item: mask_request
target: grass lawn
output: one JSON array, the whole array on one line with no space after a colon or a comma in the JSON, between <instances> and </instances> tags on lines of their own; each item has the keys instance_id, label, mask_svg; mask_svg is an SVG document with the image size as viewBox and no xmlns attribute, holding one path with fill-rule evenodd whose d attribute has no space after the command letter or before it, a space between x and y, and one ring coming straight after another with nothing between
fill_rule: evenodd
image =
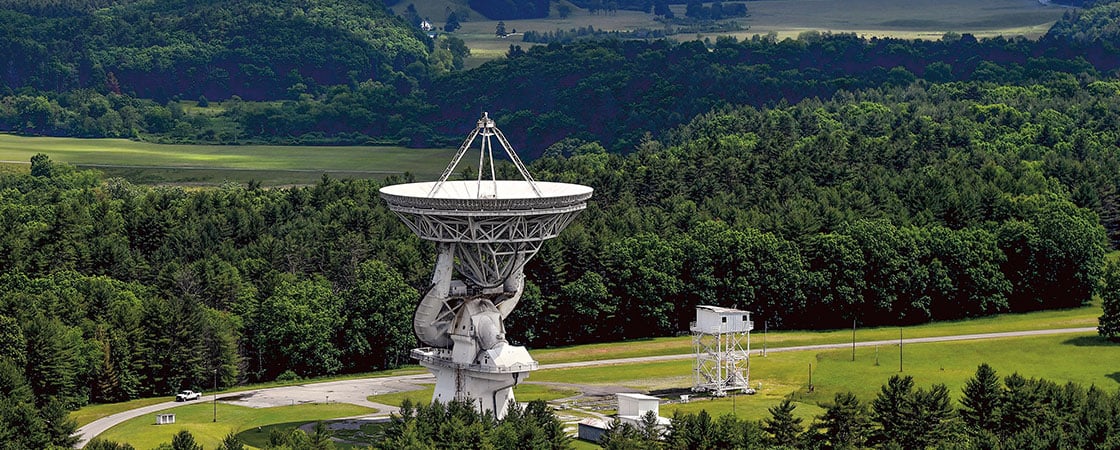
<instances>
[{"instance_id":1,"label":"grass lawn","mask_svg":"<svg viewBox=\"0 0 1120 450\"><path fill-rule=\"evenodd\" d=\"M431 180L437 178L453 155L455 149L411 149L402 147L372 146L178 145L156 144L119 139L97 139L30 137L0 134L0 160L9 164L29 162L32 155L39 153L47 154L52 160L100 170L111 176L120 176L137 183L166 184L218 184L224 181L244 182L255 180L266 186L315 183L325 173L338 178L383 178L391 174L410 172L419 180Z\"/></svg>"},{"instance_id":2,"label":"grass lawn","mask_svg":"<svg viewBox=\"0 0 1120 450\"><path fill-rule=\"evenodd\" d=\"M175 434L184 429L191 432L199 444L206 448L215 448L230 431L236 433L266 425L298 422L305 423L328 419L360 415L370 413L370 408L341 403L321 404L304 404L291 406L267 408L251 408L218 403L217 422L213 422L213 405L209 403L198 403L162 411L176 414L176 423L169 425L154 425L154 415L139 417L115 426L98 437L129 444L138 449L149 449L170 441Z\"/></svg>"},{"instance_id":3,"label":"grass lawn","mask_svg":"<svg viewBox=\"0 0 1120 450\"><path fill-rule=\"evenodd\" d=\"M1016 314L1005 314L983 318L940 322L905 328L905 337L911 338L983 333L1096 326L1101 309L1097 302L1091 305L1079 308ZM559 348L533 349L532 354L541 364L690 353L695 351L690 336L627 341L623 346L616 343L593 344ZM755 316L756 328L751 337L751 350L761 350L764 344L769 348L776 348L820 344L829 344L851 342L851 329L819 331L785 331L770 329L764 335L761 320ZM857 341L867 341L898 339L898 327L857 328Z\"/></svg>"},{"instance_id":4,"label":"grass lawn","mask_svg":"<svg viewBox=\"0 0 1120 450\"><path fill-rule=\"evenodd\" d=\"M954 396L959 396L964 383L982 362L988 362L1001 377L1017 372L1026 377L1044 378L1059 382L1071 381L1085 386L1096 385L1111 391L1120 388L1120 370L1115 363L1120 357L1120 344L1110 343L1093 333L937 343L906 344L903 348L903 374L913 376L918 387L944 382ZM828 402L838 392L851 391L865 401L871 401L889 377L899 373L899 356L897 344L878 347L858 347L854 363L850 349L773 353L764 358L755 356L751 360L751 384L762 383L757 395L718 399L699 398L685 404L675 403L662 406L662 415L668 417L675 410L694 412L704 409L714 416L734 412L741 417L757 419L769 416L767 409L789 396L799 403L798 412L807 417L821 413L817 403ZM533 374L535 381L579 380L583 383L620 385L649 390L689 387L692 381L693 360L632 364L601 367L543 370ZM812 365L813 393L808 392L809 365Z\"/></svg>"}]
</instances>

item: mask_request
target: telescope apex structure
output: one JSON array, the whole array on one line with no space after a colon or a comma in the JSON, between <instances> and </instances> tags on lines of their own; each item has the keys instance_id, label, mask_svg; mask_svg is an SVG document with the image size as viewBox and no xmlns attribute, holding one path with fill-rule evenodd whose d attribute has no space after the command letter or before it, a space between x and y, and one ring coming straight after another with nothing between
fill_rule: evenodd
<instances>
[{"instance_id":1,"label":"telescope apex structure","mask_svg":"<svg viewBox=\"0 0 1120 450\"><path fill-rule=\"evenodd\" d=\"M432 401L448 402L454 400L469 402L501 418L513 397L512 388L539 366L523 347L509 344L505 337L504 320L516 306L524 289L523 265L539 251L545 240L556 237L585 207L594 190L584 185L535 181L492 119L485 113L437 181L386 186L380 190L380 195L409 228L421 238L437 243L437 257L431 285L417 307L414 318L414 332L425 346L412 350L412 355L438 378ZM470 180L447 180L476 140L480 142L477 176ZM495 140L516 167L522 180L497 180L493 156Z\"/></svg>"}]
</instances>

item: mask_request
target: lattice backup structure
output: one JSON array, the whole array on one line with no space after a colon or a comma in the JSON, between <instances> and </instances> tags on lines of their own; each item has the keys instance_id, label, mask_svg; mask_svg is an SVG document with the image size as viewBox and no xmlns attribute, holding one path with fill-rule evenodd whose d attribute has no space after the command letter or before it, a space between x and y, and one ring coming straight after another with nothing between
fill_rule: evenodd
<instances>
[{"instance_id":1,"label":"lattice backup structure","mask_svg":"<svg viewBox=\"0 0 1120 450\"><path fill-rule=\"evenodd\" d=\"M712 395L721 397L732 391L751 392L749 386L749 367L750 333L753 327L749 312L736 309L699 304L696 308L696 321L690 324L696 355L693 391L709 391Z\"/></svg>"},{"instance_id":2,"label":"lattice backup structure","mask_svg":"<svg viewBox=\"0 0 1120 450\"><path fill-rule=\"evenodd\" d=\"M422 238L436 243L438 251L431 286L418 305L414 318L414 331L425 347L414 349L411 354L438 378L432 401L466 401L503 418L508 404L513 398L512 388L538 367L525 348L509 344L505 337L504 320L516 306L524 289L523 267L539 250L545 240L556 237L585 207L594 190L584 185L535 181L492 119L485 113L437 181L395 185L381 188L380 195L409 228ZM473 180L447 180L476 139L480 142L477 177ZM496 140L520 173L522 180L497 180L493 156Z\"/></svg>"}]
</instances>

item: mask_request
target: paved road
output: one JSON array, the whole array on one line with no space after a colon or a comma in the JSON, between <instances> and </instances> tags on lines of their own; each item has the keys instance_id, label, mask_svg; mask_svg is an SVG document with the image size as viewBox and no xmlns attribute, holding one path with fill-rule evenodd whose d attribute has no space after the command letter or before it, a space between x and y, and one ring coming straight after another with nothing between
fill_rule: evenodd
<instances>
[{"instance_id":1,"label":"paved road","mask_svg":"<svg viewBox=\"0 0 1120 450\"><path fill-rule=\"evenodd\" d=\"M266 407L325 401L349 403L379 409L377 416L386 416L398 409L392 406L370 402L365 398L370 395L421 389L420 384L435 382L431 374L418 374L327 382L247 391L220 395L217 400L227 403L251 407ZM1071 328L959 335L903 339L903 344L989 339L1030 336L1095 332L1096 327ZM101 418L79 429L79 448L91 439L113 426L130 419L182 405L176 402L166 402L135 409ZM690 359L696 356L691 354L682 354L586 361L540 365L541 370ZM847 348L852 346L851 342L845 343L769 348L766 353ZM856 342L857 347L898 344L898 340ZM213 401L213 396L206 396L204 400Z\"/></svg>"}]
</instances>

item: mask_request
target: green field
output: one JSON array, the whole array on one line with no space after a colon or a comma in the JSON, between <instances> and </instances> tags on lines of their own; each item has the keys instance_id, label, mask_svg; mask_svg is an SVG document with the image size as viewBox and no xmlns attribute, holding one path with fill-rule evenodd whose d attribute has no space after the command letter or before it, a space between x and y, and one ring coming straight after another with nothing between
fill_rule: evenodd
<instances>
[{"instance_id":1,"label":"green field","mask_svg":"<svg viewBox=\"0 0 1120 450\"><path fill-rule=\"evenodd\" d=\"M158 184L213 185L228 181L243 183L254 180L265 186L310 184L320 180L324 173L337 178L363 178L382 179L389 175L410 172L419 180L431 180L437 178L453 155L455 150L441 149L412 149L401 147L360 146L184 145L155 144L119 139L95 139L28 137L0 134L0 161L9 165L29 163L31 156L40 153L48 155L51 160L103 171L109 176L122 177L139 184Z\"/></svg>"},{"instance_id":2,"label":"green field","mask_svg":"<svg viewBox=\"0 0 1120 450\"><path fill-rule=\"evenodd\" d=\"M779 38L796 37L804 31L854 33L868 37L893 37L911 39L940 39L946 32L971 33L979 37L1012 36L1040 37L1067 10L1058 6L1044 6L1035 0L992 0L986 1L956 0L933 1L845 0L758 0L748 2L750 17L734 19L747 30L731 34L741 39L757 34L776 33ZM549 18L504 21L507 30L548 32L589 27L606 30L662 29L664 25L654 20L652 15L634 11L619 11L594 15L573 6L570 17L560 19L554 7ZM491 21L476 13L471 13L470 21L461 22L462 28L452 34L466 42L472 53L466 66L474 67L486 61L504 56L510 45L531 46L516 35L502 38L495 35L497 21ZM421 16L429 17L438 28L443 26L448 7L456 8L456 3L445 0L425 0L413 3ZM727 33L702 34L686 33L673 36L676 40L711 39ZM675 15L683 18L685 5L671 5ZM409 3L401 3L393 8L400 15Z\"/></svg>"},{"instance_id":3,"label":"green field","mask_svg":"<svg viewBox=\"0 0 1120 450\"><path fill-rule=\"evenodd\" d=\"M937 343L906 344L903 348L903 374L913 376L918 387L944 382L955 396L959 396L965 380L972 376L980 363L988 362L1002 377L1017 372L1026 377L1044 378L1060 382L1070 381L1088 386L1096 385L1112 391L1120 388L1120 369L1115 363L1120 357L1120 344L1108 342L1094 333ZM714 415L735 412L742 417L758 419L768 416L767 409L788 396L798 402L798 410L809 416L819 413L818 403L830 401L836 392L851 391L864 400L871 400L889 377L899 373L899 354L897 344L878 347L858 347L854 363L850 349L773 353L764 358L754 354L750 368L752 384L761 383L758 395L719 399L698 399L686 404L676 403L662 406L662 416L669 416L677 409L692 413L704 409ZM617 385L648 391L690 387L692 380L693 360L583 368L543 370L532 375L536 381L568 382L575 379L584 384ZM814 391L808 392L809 364L812 368Z\"/></svg>"},{"instance_id":4,"label":"green field","mask_svg":"<svg viewBox=\"0 0 1120 450\"><path fill-rule=\"evenodd\" d=\"M191 432L199 444L206 448L215 448L225 436L231 432L237 433L265 425L296 422L306 423L335 418L355 416L375 412L368 408L343 403L312 404L267 408L251 408L218 403L217 408L217 419L215 423L213 405L209 403L197 403L166 410L160 413L176 413L176 423L168 425L155 425L154 415L143 416L130 420L111 428L98 437L118 442L126 442L138 449L151 449L165 442L169 443L175 434L185 429Z\"/></svg>"},{"instance_id":5,"label":"green field","mask_svg":"<svg viewBox=\"0 0 1120 450\"><path fill-rule=\"evenodd\" d=\"M931 337L953 335L1096 326L1101 311L1099 303L1085 307L1063 310L1044 311L1020 314L1006 314L967 320L939 322L905 328L905 338ZM623 345L608 343L533 350L533 357L543 364L690 353L694 351L691 336L628 341ZM760 321L755 317L756 330L751 337L751 349L776 348L809 345L845 343L852 341L852 329L817 331L787 331L770 329L764 334ZM881 327L877 328L858 328L856 338L860 341L871 341L897 339L898 327Z\"/></svg>"}]
</instances>

